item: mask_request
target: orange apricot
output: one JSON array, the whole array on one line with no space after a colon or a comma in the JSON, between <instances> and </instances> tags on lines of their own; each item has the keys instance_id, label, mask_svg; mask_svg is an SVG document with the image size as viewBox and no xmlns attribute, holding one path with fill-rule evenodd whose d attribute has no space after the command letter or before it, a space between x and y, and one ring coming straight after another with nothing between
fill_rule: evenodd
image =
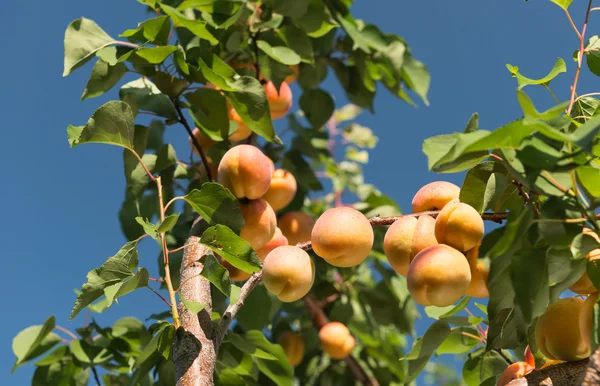
<instances>
[{"instance_id":1,"label":"orange apricot","mask_svg":"<svg viewBox=\"0 0 600 386\"><path fill-rule=\"evenodd\" d=\"M256 251L259 258L263 261L268 254L274 249L280 246L288 245L288 241L286 237L282 233L279 227L276 227L275 232L272 238L265 246L260 249Z\"/></svg>"},{"instance_id":2,"label":"orange apricot","mask_svg":"<svg viewBox=\"0 0 600 386\"><path fill-rule=\"evenodd\" d=\"M412 202L412 209L413 213L428 211L440 210L449 202L454 199L458 199L460 191L460 188L454 184L444 181L437 181L425 185L414 195Z\"/></svg>"},{"instance_id":3,"label":"orange apricot","mask_svg":"<svg viewBox=\"0 0 600 386\"><path fill-rule=\"evenodd\" d=\"M232 106L228 104L228 112L229 120L234 121L237 125L237 129L229 136L229 140L233 142L241 141L248 138L252 133L251 129L245 124L239 115L236 111Z\"/></svg>"},{"instance_id":4,"label":"orange apricot","mask_svg":"<svg viewBox=\"0 0 600 386\"><path fill-rule=\"evenodd\" d=\"M219 258L220 263L228 270L229 274L230 280L235 281L244 281L250 278L251 274L247 273L240 269L235 267L232 265L227 261L225 259Z\"/></svg>"},{"instance_id":5,"label":"orange apricot","mask_svg":"<svg viewBox=\"0 0 600 386\"><path fill-rule=\"evenodd\" d=\"M355 346L355 340L346 326L339 322L329 322L322 327L319 332L319 339L325 353L327 353L332 359L342 359L349 355Z\"/></svg>"},{"instance_id":6,"label":"orange apricot","mask_svg":"<svg viewBox=\"0 0 600 386\"><path fill-rule=\"evenodd\" d=\"M208 152L208 151L213 145L217 143L217 142L213 140L202 132L199 128L195 128L192 132L194 137L199 144L204 153ZM188 140L190 145L197 156L200 156L192 138L190 137Z\"/></svg>"},{"instance_id":7,"label":"orange apricot","mask_svg":"<svg viewBox=\"0 0 600 386\"><path fill-rule=\"evenodd\" d=\"M580 295L587 295L598 291L590 279L586 272L584 272L579 280L568 289ZM585 257L589 260L592 261L600 259L600 249L595 249L587 254ZM584 227L583 233L590 235L596 239L600 244L600 237L590 229Z\"/></svg>"},{"instance_id":8,"label":"orange apricot","mask_svg":"<svg viewBox=\"0 0 600 386\"><path fill-rule=\"evenodd\" d=\"M236 198L247 198L251 200L260 198L266 193L269 188L273 171L272 166L272 162L257 148L250 145L242 144L229 149L222 158L218 168L218 179L220 183L231 191Z\"/></svg>"},{"instance_id":9,"label":"orange apricot","mask_svg":"<svg viewBox=\"0 0 600 386\"><path fill-rule=\"evenodd\" d=\"M278 91L273 83L269 81L264 86L268 101L270 109L271 116L273 120L281 118L285 116L290 109L292 105L292 93L291 89L288 84L289 83L283 82L279 90Z\"/></svg>"},{"instance_id":10,"label":"orange apricot","mask_svg":"<svg viewBox=\"0 0 600 386\"><path fill-rule=\"evenodd\" d=\"M437 244L434 232L435 221L430 215L424 215L417 218L412 216L402 217L397 220L390 226L385 235L383 246L385 254L389 263L396 272L404 276L407 275L410 263L416 254L429 246Z\"/></svg>"},{"instance_id":11,"label":"orange apricot","mask_svg":"<svg viewBox=\"0 0 600 386\"><path fill-rule=\"evenodd\" d=\"M299 334L289 331L284 331L279 337L278 342L282 347L287 358L291 366L294 367L301 363L304 356L305 348L304 340L302 338Z\"/></svg>"},{"instance_id":12,"label":"orange apricot","mask_svg":"<svg viewBox=\"0 0 600 386\"><path fill-rule=\"evenodd\" d=\"M458 202L458 200L453 200L445 205L436 219L435 228L435 235L438 242L444 244L451 246L460 251L465 252L475 247L482 239L484 232L484 224L480 215L474 208L467 204Z\"/></svg>"},{"instance_id":13,"label":"orange apricot","mask_svg":"<svg viewBox=\"0 0 600 386\"><path fill-rule=\"evenodd\" d=\"M478 298L489 298L489 290L487 285L489 274L489 267L482 261L478 261L479 253L480 241L477 246L466 252L467 260L469 264L471 272L471 281L466 293L467 296Z\"/></svg>"},{"instance_id":14,"label":"orange apricot","mask_svg":"<svg viewBox=\"0 0 600 386\"><path fill-rule=\"evenodd\" d=\"M579 322L579 326L581 333L583 341L591 345L591 337L593 325L593 310L596 303L598 299L599 293L595 292L586 299L583 305L580 315Z\"/></svg>"},{"instance_id":15,"label":"orange apricot","mask_svg":"<svg viewBox=\"0 0 600 386\"><path fill-rule=\"evenodd\" d=\"M292 202L297 190L297 185L295 177L289 172L283 169L276 169L273 173L269 189L268 190L263 197L272 207L276 212L284 208Z\"/></svg>"},{"instance_id":16,"label":"orange apricot","mask_svg":"<svg viewBox=\"0 0 600 386\"><path fill-rule=\"evenodd\" d=\"M273 237L275 233L277 224L275 212L264 199L260 198L256 200L251 200L246 203L240 203L240 207L245 223L240 233L240 237L249 242L254 250L258 250L264 247Z\"/></svg>"},{"instance_id":17,"label":"orange apricot","mask_svg":"<svg viewBox=\"0 0 600 386\"><path fill-rule=\"evenodd\" d=\"M269 253L264 260L263 269L263 281L266 288L269 292L275 295L283 302L292 302L300 299L308 293L314 283L315 273L314 263L308 254L303 250L295 246L279 246Z\"/></svg>"},{"instance_id":18,"label":"orange apricot","mask_svg":"<svg viewBox=\"0 0 600 386\"><path fill-rule=\"evenodd\" d=\"M554 303L549 305L543 315L538 318L535 330L535 336L538 349L549 359L556 360L574 361L584 359L590 356L591 350L590 342L584 340L580 327L580 315L584 305L584 300L577 297L571 298L563 298L558 300Z\"/></svg>"},{"instance_id":19,"label":"orange apricot","mask_svg":"<svg viewBox=\"0 0 600 386\"><path fill-rule=\"evenodd\" d=\"M498 379L497 386L503 386L507 385L512 381L516 379L524 377L535 369L535 368L526 362L515 362L507 367Z\"/></svg>"},{"instance_id":20,"label":"orange apricot","mask_svg":"<svg viewBox=\"0 0 600 386\"><path fill-rule=\"evenodd\" d=\"M535 358L532 353L529 345L527 345L525 350L524 351L524 362L535 368Z\"/></svg>"},{"instance_id":21,"label":"orange apricot","mask_svg":"<svg viewBox=\"0 0 600 386\"><path fill-rule=\"evenodd\" d=\"M436 244L423 250L416 255L410 265L407 276L408 291L416 302L425 306L434 305L440 307L449 306L461 298L467 292L471 279L470 266L464 255L452 247L442 244Z\"/></svg>"},{"instance_id":22,"label":"orange apricot","mask_svg":"<svg viewBox=\"0 0 600 386\"><path fill-rule=\"evenodd\" d=\"M293 74L287 76L284 80L287 84L291 84L295 82L297 79L299 75L300 69L298 64L294 64L296 65L290 65L289 67L293 72Z\"/></svg>"},{"instance_id":23,"label":"orange apricot","mask_svg":"<svg viewBox=\"0 0 600 386\"><path fill-rule=\"evenodd\" d=\"M282 234L287 238L289 245L295 245L299 243L306 242L311 240L311 233L315 223L314 218L300 211L292 211L279 218L278 225L282 232Z\"/></svg>"},{"instance_id":24,"label":"orange apricot","mask_svg":"<svg viewBox=\"0 0 600 386\"><path fill-rule=\"evenodd\" d=\"M369 255L373 245L374 239L374 234L370 222L362 213L355 209L350 207L337 207L329 209L322 214L316 222L311 234L312 247L314 252L330 264L339 267L352 267L357 265L364 261Z\"/></svg>"}]
</instances>

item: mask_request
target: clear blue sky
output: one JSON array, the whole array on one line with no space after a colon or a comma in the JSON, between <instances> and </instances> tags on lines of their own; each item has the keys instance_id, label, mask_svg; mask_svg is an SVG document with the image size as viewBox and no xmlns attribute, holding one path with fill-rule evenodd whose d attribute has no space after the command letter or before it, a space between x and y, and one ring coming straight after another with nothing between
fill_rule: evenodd
<instances>
[{"instance_id":1,"label":"clear blue sky","mask_svg":"<svg viewBox=\"0 0 600 386\"><path fill-rule=\"evenodd\" d=\"M78 101L91 68L89 64L66 79L62 79L64 30L69 22L81 16L93 19L113 37L148 17L135 0L82 1L78 0L37 1L30 2L9 1L3 7L4 21L0 27L2 90L0 97L2 117L2 149L0 159L4 169L0 192L3 214L0 232L3 280L0 343L0 385L28 385L33 367L25 366L9 377L14 358L10 347L13 336L24 327L41 323L51 314L56 315L58 324L74 329L82 324L82 316L69 324L68 316L75 298L73 289L80 287L88 270L98 266L124 243L117 217L125 186L121 149L93 144L69 150L65 130L68 124L83 124L98 106L110 99L118 99L116 92L83 102ZM490 1L465 0L458 2L425 0L411 1L357 0L353 10L356 16L402 36L410 43L415 56L427 64L432 75L429 107L411 108L381 89L375 101L376 115L364 114L361 123L374 129L381 140L365 170L366 181L374 184L408 210L412 196L419 187L439 177L427 171L426 159L421 150L422 141L429 136L462 129L472 112L480 112L482 128L493 129L522 115L515 98L516 83L505 68L506 63L518 65L525 74L534 78L544 76L559 56L565 58L570 73L559 77L552 87L561 100L567 99L574 68L571 56L578 42L561 9L546 0L500 0ZM124 298L108 312L96 317L103 325L121 316L133 315L143 319L153 311L162 311L162 305L148 290ZM149 241L142 246L140 266L149 267L156 277L156 251ZM182 152L187 151L182 128L172 127L169 137ZM596 91L597 79L584 76L580 84L580 92ZM581 26L585 3L578 0L571 7L576 23ZM544 91L531 93L541 109L553 101ZM342 97L335 80L327 79L325 87ZM460 185L463 175L441 176ZM592 15L591 35L597 29Z\"/></svg>"}]
</instances>

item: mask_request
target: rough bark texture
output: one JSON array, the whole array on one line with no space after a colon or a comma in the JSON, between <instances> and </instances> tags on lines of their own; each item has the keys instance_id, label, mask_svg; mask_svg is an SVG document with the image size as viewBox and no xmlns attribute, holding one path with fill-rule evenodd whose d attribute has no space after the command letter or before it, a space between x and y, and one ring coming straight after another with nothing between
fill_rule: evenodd
<instances>
[{"instance_id":1,"label":"rough bark texture","mask_svg":"<svg viewBox=\"0 0 600 386\"><path fill-rule=\"evenodd\" d=\"M213 342L213 333L211 317L212 313L212 302L210 288L210 282L202 276L200 276L203 266L199 261L204 255L212 253L208 248L199 243L199 237L192 236L186 241L181 268L181 283L185 283L180 290L180 294L188 301L198 302L207 305L199 314L191 314L181 303L178 308L182 325L177 332L174 347L173 357L176 368L177 386L214 386L213 375L216 360L216 354Z\"/></svg>"}]
</instances>

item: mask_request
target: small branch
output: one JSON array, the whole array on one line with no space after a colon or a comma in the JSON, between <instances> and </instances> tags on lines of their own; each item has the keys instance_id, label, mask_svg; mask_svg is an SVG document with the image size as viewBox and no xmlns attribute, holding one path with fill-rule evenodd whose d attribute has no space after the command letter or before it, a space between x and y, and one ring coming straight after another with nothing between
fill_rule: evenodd
<instances>
[{"instance_id":1,"label":"small branch","mask_svg":"<svg viewBox=\"0 0 600 386\"><path fill-rule=\"evenodd\" d=\"M577 35L580 40L582 36L581 34L575 25L569 12L566 8L565 11L565 12L571 26Z\"/></svg>"},{"instance_id":2,"label":"small branch","mask_svg":"<svg viewBox=\"0 0 600 386\"><path fill-rule=\"evenodd\" d=\"M82 327L85 328L87 326L89 318L91 313L90 309L87 309L87 311L84 318L83 325Z\"/></svg>"},{"instance_id":3,"label":"small branch","mask_svg":"<svg viewBox=\"0 0 600 386\"><path fill-rule=\"evenodd\" d=\"M149 277L148 280L161 283L164 283L165 281L161 279L157 279L152 277Z\"/></svg>"},{"instance_id":4,"label":"small branch","mask_svg":"<svg viewBox=\"0 0 600 386\"><path fill-rule=\"evenodd\" d=\"M330 295L324 299L319 303L319 307L322 308L323 308L332 303L336 301L341 295L339 292L333 293L335 294Z\"/></svg>"},{"instance_id":5,"label":"small branch","mask_svg":"<svg viewBox=\"0 0 600 386\"><path fill-rule=\"evenodd\" d=\"M95 366L91 366L91 370L93 374L95 380L98 386L99 386L103 385L101 383L96 369Z\"/></svg>"},{"instance_id":6,"label":"small branch","mask_svg":"<svg viewBox=\"0 0 600 386\"><path fill-rule=\"evenodd\" d=\"M171 308L172 306L170 302L168 301L161 295L151 287L149 286L147 286L147 288L160 298L167 306Z\"/></svg>"},{"instance_id":7,"label":"small branch","mask_svg":"<svg viewBox=\"0 0 600 386\"><path fill-rule=\"evenodd\" d=\"M569 105L566 112L570 116L575 100L577 86L579 78L579 75L581 71L582 61L584 53L585 37L590 13L592 8L592 0L589 0L584 23L580 35L579 33L580 47L577 57L578 61L578 67L577 67L573 83L571 87L571 95Z\"/></svg>"},{"instance_id":8,"label":"small branch","mask_svg":"<svg viewBox=\"0 0 600 386\"><path fill-rule=\"evenodd\" d=\"M588 359L572 362L566 362L533 371L524 377L513 380L506 386L536 386L541 385L564 386L573 386L581 384L582 379L585 374L588 363Z\"/></svg>"},{"instance_id":9,"label":"small branch","mask_svg":"<svg viewBox=\"0 0 600 386\"><path fill-rule=\"evenodd\" d=\"M132 154L136 157L138 161L145 171L149 177L152 181L155 181L156 179L152 173L150 172L140 156L132 149L127 149L130 150Z\"/></svg>"},{"instance_id":10,"label":"small branch","mask_svg":"<svg viewBox=\"0 0 600 386\"><path fill-rule=\"evenodd\" d=\"M56 324L55 329L60 331L64 333L70 337L75 340L79 340L79 339L74 333L67 329L61 326L57 325Z\"/></svg>"},{"instance_id":11,"label":"small branch","mask_svg":"<svg viewBox=\"0 0 600 386\"><path fill-rule=\"evenodd\" d=\"M237 313L242 307L246 299L252 291L262 280L262 269L261 271L254 273L246 282L242 287L240 292L240 296L237 302L228 306L215 329L213 336L215 351L218 352L220 345L231 322L235 317Z\"/></svg>"},{"instance_id":12,"label":"small branch","mask_svg":"<svg viewBox=\"0 0 600 386\"><path fill-rule=\"evenodd\" d=\"M178 200L181 200L185 198L181 196L178 196L173 198L164 206L165 213L168 208L169 208L171 204Z\"/></svg>"},{"instance_id":13,"label":"small branch","mask_svg":"<svg viewBox=\"0 0 600 386\"><path fill-rule=\"evenodd\" d=\"M182 246L175 249L169 250L169 253L173 253L183 250L185 247L185 245Z\"/></svg>"},{"instance_id":14,"label":"small branch","mask_svg":"<svg viewBox=\"0 0 600 386\"><path fill-rule=\"evenodd\" d=\"M502 349L494 349L507 363L509 365L513 364L514 362L503 353Z\"/></svg>"},{"instance_id":15,"label":"small branch","mask_svg":"<svg viewBox=\"0 0 600 386\"><path fill-rule=\"evenodd\" d=\"M183 125L186 130L196 149L201 158L202 162L205 166L206 171L208 180L211 182L213 181L212 175L207 158L200 144L193 134L192 130L187 121L182 111L178 101L175 99L171 98L171 100L179 117L179 122Z\"/></svg>"}]
</instances>

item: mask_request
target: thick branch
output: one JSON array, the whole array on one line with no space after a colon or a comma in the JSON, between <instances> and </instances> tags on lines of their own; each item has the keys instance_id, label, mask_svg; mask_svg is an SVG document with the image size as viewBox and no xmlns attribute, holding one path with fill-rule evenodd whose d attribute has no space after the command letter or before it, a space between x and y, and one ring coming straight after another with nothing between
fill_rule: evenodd
<instances>
[{"instance_id":1,"label":"thick branch","mask_svg":"<svg viewBox=\"0 0 600 386\"><path fill-rule=\"evenodd\" d=\"M215 350L218 353L219 348L227 330L231 322L235 317L237 313L242 307L245 301L254 288L262 281L262 269L261 271L254 273L246 282L242 287L240 292L240 296L237 302L228 306L215 329L213 338Z\"/></svg>"},{"instance_id":2,"label":"thick branch","mask_svg":"<svg viewBox=\"0 0 600 386\"><path fill-rule=\"evenodd\" d=\"M214 386L213 375L216 359L216 352L213 345L212 312L212 303L210 287L210 282L200 274L203 266L200 262L202 257L212 253L208 248L199 243L199 238L191 235L186 242L181 265L181 279L182 285L179 293L188 301L197 302L207 305L199 314L192 314L180 303L179 308L181 326L176 333L176 340L174 344L173 357L176 369L177 386Z\"/></svg>"},{"instance_id":3,"label":"thick branch","mask_svg":"<svg viewBox=\"0 0 600 386\"><path fill-rule=\"evenodd\" d=\"M311 294L307 294L303 299L306 307L311 315L311 317L316 328L319 329L329 322L329 320L325 314ZM379 386L378 381L375 379L369 376L358 362L351 354L344 359L346 364L358 381L367 386Z\"/></svg>"}]
</instances>

